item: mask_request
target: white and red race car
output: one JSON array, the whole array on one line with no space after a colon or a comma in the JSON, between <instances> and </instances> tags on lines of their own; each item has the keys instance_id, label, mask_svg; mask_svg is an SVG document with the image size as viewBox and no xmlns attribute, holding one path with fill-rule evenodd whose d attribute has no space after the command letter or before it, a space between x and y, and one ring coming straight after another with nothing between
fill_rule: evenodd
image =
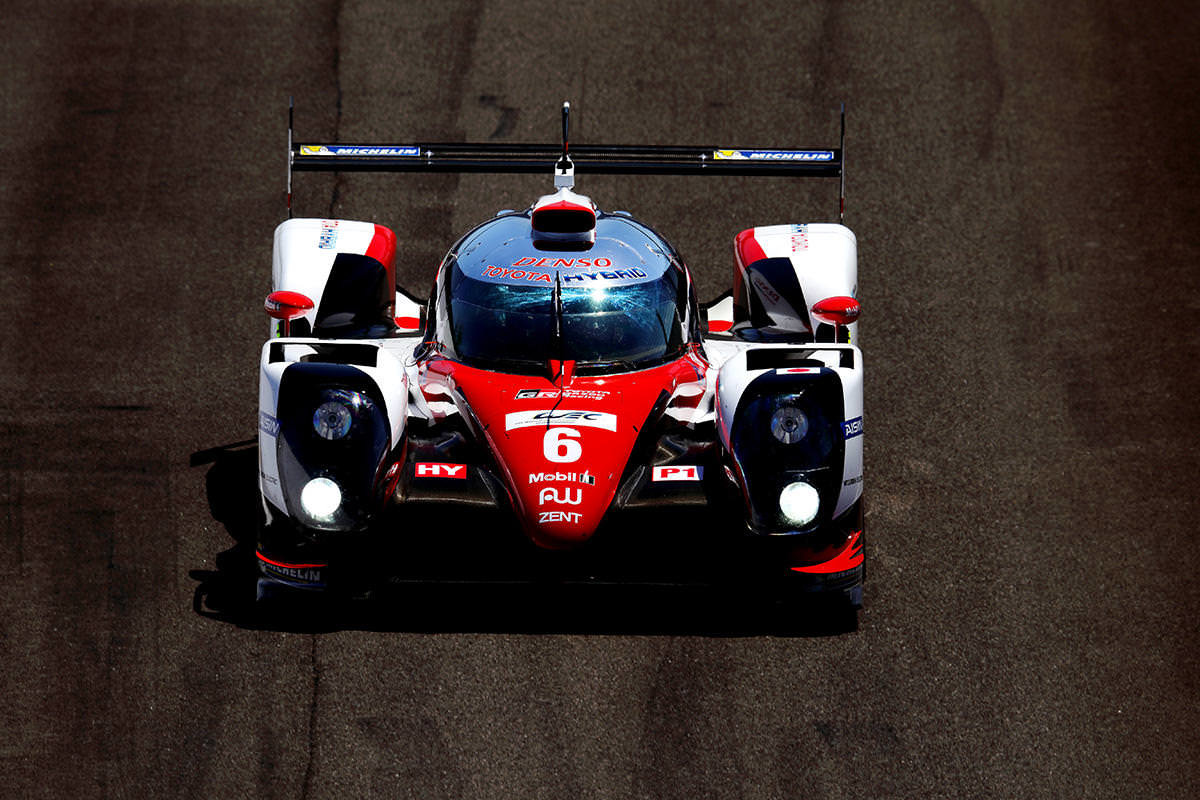
<instances>
[{"instance_id":1,"label":"white and red race car","mask_svg":"<svg viewBox=\"0 0 1200 800\"><path fill-rule=\"evenodd\" d=\"M298 591L361 592L365 576L426 580L431 539L440 541L444 569L474 562L470 579L485 574L498 547L510 550L501 580L520 579L521 567L593 578L615 565L641 565L652 548L676 573L653 579L739 580L792 593L825 592L860 605L863 574L863 364L857 341L856 236L840 223L777 224L745 230L735 238L732 291L702 308L687 268L670 243L626 212L604 212L574 188L578 173L842 176L842 149L782 150L693 147L567 147L567 105L563 109L563 145L365 145L292 143L289 127L289 202L292 170L551 172L555 189L522 211L501 213L470 230L448 249L427 302L418 302L395 286L396 236L378 223L290 217L275 230L272 291L266 301L272 332L261 353L259 427L260 485L265 518L256 546L260 599Z\"/></svg>"}]
</instances>

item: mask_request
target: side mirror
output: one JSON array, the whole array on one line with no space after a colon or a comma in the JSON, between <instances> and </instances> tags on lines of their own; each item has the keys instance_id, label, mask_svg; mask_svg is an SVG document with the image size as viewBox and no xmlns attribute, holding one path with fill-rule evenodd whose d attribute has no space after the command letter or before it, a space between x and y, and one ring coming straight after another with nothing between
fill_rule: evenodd
<instances>
[{"instance_id":1,"label":"side mirror","mask_svg":"<svg viewBox=\"0 0 1200 800\"><path fill-rule=\"evenodd\" d=\"M283 290L271 292L265 300L264 307L268 316L282 321L282 337L290 336L290 321L303 316L314 307L313 301L301 293Z\"/></svg>"},{"instance_id":2,"label":"side mirror","mask_svg":"<svg viewBox=\"0 0 1200 800\"><path fill-rule=\"evenodd\" d=\"M820 301L812 306L812 313L819 320L836 326L841 325L848 325L854 322L859 318L861 309L859 302L853 297L843 296L833 296Z\"/></svg>"}]
</instances>

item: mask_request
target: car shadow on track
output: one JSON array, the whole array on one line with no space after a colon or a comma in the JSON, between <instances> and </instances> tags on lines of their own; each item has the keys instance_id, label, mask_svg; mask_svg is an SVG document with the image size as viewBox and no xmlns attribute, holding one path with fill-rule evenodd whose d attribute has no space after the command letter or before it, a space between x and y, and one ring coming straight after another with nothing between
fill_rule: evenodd
<instances>
[{"instance_id":1,"label":"car shadow on track","mask_svg":"<svg viewBox=\"0 0 1200 800\"><path fill-rule=\"evenodd\" d=\"M413 530L450 532L439 553L431 549L423 556L450 556L444 563L462 564L462 552L474 553L473 568L377 581L364 596L335 601L302 593L265 606L255 600L257 572L254 552L260 505L257 487L257 448L252 440L191 454L192 467L210 466L204 478L211 516L229 533L233 545L215 556L215 569L189 571L194 582L193 611L198 615L241 627L312 633L351 629L434 633L467 632L550 634L754 636L828 636L857 631L858 613L842 603L814 597L791 598L786 604L752 586L718 586L653 577L644 570L600 577L574 563L527 547L513 525L497 525L497 512L455 511L453 530L440 510L420 506L405 510L405 524ZM678 561L678 540L657 549L635 549L639 565ZM470 530L488 531L472 548ZM604 566L628 562L629 554L622 550L621 562L608 557ZM571 570L544 569L545 564L571 564ZM623 535L638 540L638 530L626 530ZM529 571L535 561L543 568Z\"/></svg>"}]
</instances>

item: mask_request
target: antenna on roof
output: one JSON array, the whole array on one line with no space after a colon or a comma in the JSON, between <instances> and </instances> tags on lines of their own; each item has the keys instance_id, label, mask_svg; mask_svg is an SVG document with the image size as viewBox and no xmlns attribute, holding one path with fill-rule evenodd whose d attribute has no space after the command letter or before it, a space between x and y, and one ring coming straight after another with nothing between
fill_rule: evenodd
<instances>
[{"instance_id":1,"label":"antenna on roof","mask_svg":"<svg viewBox=\"0 0 1200 800\"><path fill-rule=\"evenodd\" d=\"M287 178L286 201L289 220L292 216L292 181L293 159L293 136L294 114L294 96L289 96L288 127L288 163Z\"/></svg>"},{"instance_id":2,"label":"antenna on roof","mask_svg":"<svg viewBox=\"0 0 1200 800\"><path fill-rule=\"evenodd\" d=\"M562 108L562 152L561 157L555 165L554 182L555 189L574 189L574 165L569 156L569 146L568 142L570 102L564 102Z\"/></svg>"},{"instance_id":3,"label":"antenna on roof","mask_svg":"<svg viewBox=\"0 0 1200 800\"><path fill-rule=\"evenodd\" d=\"M845 196L845 102L841 103L841 111L840 118L841 122L839 147L841 163L839 170L840 185L839 192L839 223L844 224Z\"/></svg>"}]
</instances>

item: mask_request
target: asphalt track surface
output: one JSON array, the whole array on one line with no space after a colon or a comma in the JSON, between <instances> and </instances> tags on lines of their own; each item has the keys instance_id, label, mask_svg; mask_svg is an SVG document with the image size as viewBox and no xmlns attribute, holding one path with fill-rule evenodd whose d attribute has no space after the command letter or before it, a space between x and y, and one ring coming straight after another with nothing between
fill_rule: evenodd
<instances>
[{"instance_id":1,"label":"asphalt track surface","mask_svg":"<svg viewBox=\"0 0 1200 800\"><path fill-rule=\"evenodd\" d=\"M0 383L0 795L11 797L1192 797L1200 771L1197 403L1200 317L1199 16L1184 4L1099 2L1011 3L581 4L557 10L535 2L449 2L427 8L380 2L196 2L7 3L0 35L0 253ZM255 624L243 604L253 527L256 376L273 227L282 219L287 95L295 94L301 138L354 140L554 140L560 101L574 101L576 142L823 146L835 142L837 103L849 104L847 221L859 237L867 402L868 589L857 626L839 634L812 620L759 618L752 607L614 589L588 597L467 587L425 591L370 615L275 630ZM732 236L744 226L834 218L837 188L827 182L581 177L580 188L606 208L630 208L678 244L707 298L728 286ZM401 283L422 293L453 237L500 208L523 207L549 184L542 177L304 176L297 186L298 213L380 220L399 234ZM457 518L422 521L423 535L454 536Z\"/></svg>"}]
</instances>

